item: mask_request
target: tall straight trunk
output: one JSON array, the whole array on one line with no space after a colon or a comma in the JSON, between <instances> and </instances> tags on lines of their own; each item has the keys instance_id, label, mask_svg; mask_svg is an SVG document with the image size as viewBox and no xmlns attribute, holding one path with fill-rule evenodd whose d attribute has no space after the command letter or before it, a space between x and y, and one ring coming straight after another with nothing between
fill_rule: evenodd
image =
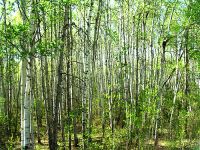
<instances>
[{"instance_id":1,"label":"tall straight trunk","mask_svg":"<svg viewBox=\"0 0 200 150\"><path fill-rule=\"evenodd\" d=\"M189 103L189 99L188 96L190 92L189 85L189 73L190 69L189 66L190 68L189 63L189 52L188 43L189 33L189 29L187 28L185 32L185 83L184 92L186 96L186 100L184 106L185 104L184 108L185 106L185 111L188 112ZM186 116L185 125L185 130L186 138L188 138L188 120Z\"/></svg>"},{"instance_id":2,"label":"tall straight trunk","mask_svg":"<svg viewBox=\"0 0 200 150\"><path fill-rule=\"evenodd\" d=\"M88 120L88 142L91 142L92 138L91 139L92 125L92 102L94 98L95 84L95 67L96 61L95 63L96 58L97 50L96 52L97 47L97 43L98 39L99 29L101 13L100 10L101 12L101 0L99 0L98 8L97 13L97 15L95 19L94 34L94 38L92 46L92 55L91 62L92 60L91 72L92 72L90 76L91 76L91 91L88 106L89 104Z\"/></svg>"},{"instance_id":3,"label":"tall straight trunk","mask_svg":"<svg viewBox=\"0 0 200 150\"><path fill-rule=\"evenodd\" d=\"M45 98L44 96L46 110L47 120L48 137L49 141L49 146L51 150L53 147L53 106L52 102L53 100L50 86L49 71L49 65L47 56L42 56L42 64L44 64L44 68L43 73L44 73L42 77L45 79L43 79L44 85L42 86L45 86L43 90L45 90ZM44 11L42 13L43 20L43 24L44 36L45 50L48 50L47 40L48 40L47 34L47 30L46 15Z\"/></svg>"},{"instance_id":4,"label":"tall straight trunk","mask_svg":"<svg viewBox=\"0 0 200 150\"><path fill-rule=\"evenodd\" d=\"M67 5L67 3L64 8L65 9L64 18L64 23L62 31L62 42L63 42L61 46L60 45L60 50L58 66L57 74L58 78L57 80L56 95L54 107L55 112L53 120L53 137L51 150L57 150L58 148L57 141L58 135L57 137L58 132L58 128L59 106L60 102L62 98L62 84L63 64L64 56L63 58L65 45L66 39L66 31L68 26L68 15L69 11Z\"/></svg>"},{"instance_id":5,"label":"tall straight trunk","mask_svg":"<svg viewBox=\"0 0 200 150\"><path fill-rule=\"evenodd\" d=\"M72 81L70 76L72 76L72 47L73 49L72 40L72 12L71 5L67 7L68 11L67 14L68 14L67 18L68 17L67 23L69 26L67 29L67 59L66 57L67 61L67 114L68 120L67 118L68 128L68 140L69 144L68 145L69 150L71 150L71 144L72 140L71 133L71 129L72 119L70 113L71 115L72 101Z\"/></svg>"},{"instance_id":6,"label":"tall straight trunk","mask_svg":"<svg viewBox=\"0 0 200 150\"><path fill-rule=\"evenodd\" d=\"M53 142L52 143L53 139L53 133L52 129L53 123L52 117L54 116L51 116L51 110L49 108L49 103L50 103L48 98L47 97L47 92L48 92L46 87L47 87L45 83L49 83L44 81L46 81L45 78L45 72L47 64L45 63L44 65L44 58L42 55L41 60L41 83L42 97L44 101L45 110L46 118L47 129L48 135L48 141L50 150L54 149L53 148L53 144L52 146Z\"/></svg>"},{"instance_id":7,"label":"tall straight trunk","mask_svg":"<svg viewBox=\"0 0 200 150\"><path fill-rule=\"evenodd\" d=\"M87 34L87 38L85 33L83 36L83 46L82 57L82 61L83 67L81 71L83 78L82 87L81 85L82 89L82 109L83 107L82 116L82 132L83 144L83 148L84 150L87 149L87 145L86 138L87 137L86 132L87 123L86 114L87 109L86 107L86 103L87 93L86 95L87 90L88 82L87 84L88 70L88 57L89 53L88 55L87 45L89 42L88 43L88 38L89 34ZM83 30L86 31L88 32L86 33L89 33L90 29L88 28L91 26L88 26L87 31L86 28L86 20L83 20ZM84 3L84 18L86 18L86 6ZM88 21L88 25L91 25L90 24L90 18ZM91 7L94 5L91 3L92 6Z\"/></svg>"},{"instance_id":8,"label":"tall straight trunk","mask_svg":"<svg viewBox=\"0 0 200 150\"><path fill-rule=\"evenodd\" d=\"M69 20L71 25L70 26L70 33L69 31L70 39L69 52L70 60L69 58L70 62L70 69L71 67L70 72L71 79L70 94L71 106L71 110L74 114L76 110L75 106L74 97L72 97L76 94L74 92L75 86L74 86L75 84L74 79L75 74L73 72L73 58L72 58L74 53L73 52L74 46L72 28L73 19L72 16L72 9L70 5L70 9ZM73 121L73 125L74 141L74 146L77 147L78 147L78 141L79 143L78 138L77 131L77 127L76 123L77 125L76 119L77 121L76 117L77 117L75 114L71 120L72 123Z\"/></svg>"},{"instance_id":9,"label":"tall straight trunk","mask_svg":"<svg viewBox=\"0 0 200 150\"><path fill-rule=\"evenodd\" d=\"M34 73L35 75L33 80L32 81L33 90L32 91L34 92L34 96L36 101L36 109L35 107L36 115L37 131L37 138L38 144L42 144L41 139L41 135L42 119L42 111L41 106L42 102L41 101L41 97L39 92L38 83L39 83L38 80L38 75L37 77L38 71L37 73L38 69L37 71L36 61L33 62L34 69Z\"/></svg>"},{"instance_id":10,"label":"tall straight trunk","mask_svg":"<svg viewBox=\"0 0 200 150\"><path fill-rule=\"evenodd\" d=\"M139 130L139 126L138 122L139 123L141 118L140 117L140 112L139 97L139 31L140 19L141 15L140 17L141 13L140 15L139 13L137 26L136 37L136 64L135 68L136 74L136 78L135 85L136 83L135 87L136 87L135 91L136 89L135 94L135 101L136 117L137 122L136 127L136 141L137 145L136 145L139 150L140 148L140 142L139 138L140 134L139 132L140 128Z\"/></svg>"},{"instance_id":11,"label":"tall straight trunk","mask_svg":"<svg viewBox=\"0 0 200 150\"><path fill-rule=\"evenodd\" d=\"M150 56L149 54L150 59L149 57L150 63L150 73L149 77L150 79L150 83L149 87L151 90L149 91L153 93L155 90L154 85L155 87L155 79L154 81L155 77L154 79L155 74L154 67L155 59L154 44L154 35L155 21L156 17L155 19L155 13L157 12L153 12L152 16L153 16L151 27L151 32L150 30L151 35L150 40ZM148 112L148 122L150 126L149 130L148 137L151 138L151 134L153 130L153 127L151 125L153 121L151 120L153 120L150 115L150 112ZM151 103L154 103L154 100L151 100L150 96L148 99L148 107L152 106L151 105Z\"/></svg>"},{"instance_id":12,"label":"tall straight trunk","mask_svg":"<svg viewBox=\"0 0 200 150\"><path fill-rule=\"evenodd\" d=\"M27 78L27 69L26 71L27 65L27 61L25 57L24 60L22 62L21 76L22 78L22 92L21 96L22 94L21 109L21 129L22 127L21 132L22 130L21 136L22 134L21 139L22 144L21 142L22 149L28 149L29 145L30 133L29 135L30 127L29 129L30 125L30 116L29 107L30 109L29 100L29 94L28 96L29 89L27 81L28 81Z\"/></svg>"},{"instance_id":13,"label":"tall straight trunk","mask_svg":"<svg viewBox=\"0 0 200 150\"><path fill-rule=\"evenodd\" d=\"M128 59L130 64L130 68L128 68L128 73L129 87L128 91L130 94L130 100L129 113L129 121L128 134L128 138L126 146L126 150L133 142L133 116L131 115L130 114L134 113L134 108L133 110L134 104L134 89L133 91L134 83L134 75L135 77L134 70L134 50L133 52L135 40L133 35L135 34L135 23L134 18L136 17L131 17L130 19L130 10L132 2L128 0L128 29L132 30L130 31L132 32L128 32Z\"/></svg>"},{"instance_id":14,"label":"tall straight trunk","mask_svg":"<svg viewBox=\"0 0 200 150\"><path fill-rule=\"evenodd\" d=\"M103 65L104 69L105 83L105 90L107 87L106 93L110 96L108 104L109 106L109 123L112 133L112 139L114 135L114 128L113 111L113 96L112 92L111 92L113 88L112 86L113 82L112 71L113 71L112 66L112 59L111 52L112 54L111 47L111 39L108 38L107 33L105 33L104 42L105 40L105 49L102 53L103 57L103 60L107 61ZM110 20L111 19L111 15L109 7L109 1L107 0L107 7L105 17L105 25L109 31L111 29ZM110 69L107 69L108 68Z\"/></svg>"},{"instance_id":15,"label":"tall straight trunk","mask_svg":"<svg viewBox=\"0 0 200 150\"><path fill-rule=\"evenodd\" d=\"M30 120L31 118L30 113L31 99L30 101L31 96L30 89L30 68L29 64L30 62L28 54L29 52L30 46L31 45L27 44L29 42L27 38L26 41L27 43L23 43L24 45L23 50L25 54L25 55L22 59L21 71L22 83L22 92L21 111L21 145L22 149L31 149L31 135L30 137L31 130L30 132L31 128ZM27 22L26 7L26 2L23 0L21 0L20 3L22 10L23 10L21 14L23 21L24 26ZM26 36L27 32L28 31L24 32L24 36Z\"/></svg>"},{"instance_id":16,"label":"tall straight trunk","mask_svg":"<svg viewBox=\"0 0 200 150\"><path fill-rule=\"evenodd\" d=\"M54 103L55 107L55 112L53 120L53 133L52 148L51 146L50 150L57 150L58 148L57 142L58 126L58 119L59 115L58 113L59 109L59 105L62 98L62 88L61 86L62 82L62 78L63 62L63 50L61 50L60 53L59 59L58 74L58 79L56 91L58 92L56 92L55 105Z\"/></svg>"}]
</instances>

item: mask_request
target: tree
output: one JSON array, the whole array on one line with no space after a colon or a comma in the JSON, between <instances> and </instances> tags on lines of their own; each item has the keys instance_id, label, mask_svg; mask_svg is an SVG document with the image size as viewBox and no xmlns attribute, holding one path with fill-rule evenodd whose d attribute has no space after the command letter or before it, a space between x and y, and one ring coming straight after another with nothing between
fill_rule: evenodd
<instances>
[{"instance_id":1,"label":"tree","mask_svg":"<svg viewBox=\"0 0 200 150\"><path fill-rule=\"evenodd\" d=\"M166 0L159 1L139 0L134 1L94 0L81 1L73 0L52 1L40 0L3 0L0 5L0 101L3 105L3 112L6 116L0 118L1 132L0 145L8 149L14 149L19 147L18 143L21 136L21 149L47 149L45 142L48 138L48 146L50 150L61 149L73 149L74 146L83 149L153 149L172 149L176 147L181 148L193 148L192 141L197 142L199 135L199 93L199 72L200 66L199 47L199 0L184 1L176 0L172 1ZM163 146L161 140L170 144Z\"/></svg>"}]
</instances>

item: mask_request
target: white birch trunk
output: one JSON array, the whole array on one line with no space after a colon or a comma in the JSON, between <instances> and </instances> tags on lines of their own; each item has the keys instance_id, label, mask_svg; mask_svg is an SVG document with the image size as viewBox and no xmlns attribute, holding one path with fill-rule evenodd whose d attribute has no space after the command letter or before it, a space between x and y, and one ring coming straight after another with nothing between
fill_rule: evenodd
<instances>
[{"instance_id":1,"label":"white birch trunk","mask_svg":"<svg viewBox=\"0 0 200 150\"><path fill-rule=\"evenodd\" d=\"M31 131L30 117L30 108L31 103L30 98L30 81L29 74L30 76L28 64L27 60L23 60L22 65L22 95L21 112L21 129L22 127L21 134L21 141L22 149L29 149L30 147L31 139L30 135Z\"/></svg>"},{"instance_id":2,"label":"white birch trunk","mask_svg":"<svg viewBox=\"0 0 200 150\"><path fill-rule=\"evenodd\" d=\"M23 123L24 117L24 99L25 95L26 81L26 66L27 62L24 60L23 59L21 69L21 73L22 85L21 83L22 88L20 89L22 89L21 98L21 144L23 150L24 140L24 121Z\"/></svg>"}]
</instances>

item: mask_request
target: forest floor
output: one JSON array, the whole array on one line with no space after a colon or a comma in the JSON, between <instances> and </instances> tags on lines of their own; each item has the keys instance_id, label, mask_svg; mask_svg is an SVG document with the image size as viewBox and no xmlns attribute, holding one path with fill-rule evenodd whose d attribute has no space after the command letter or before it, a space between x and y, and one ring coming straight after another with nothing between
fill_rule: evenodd
<instances>
[{"instance_id":1,"label":"forest floor","mask_svg":"<svg viewBox=\"0 0 200 150\"><path fill-rule=\"evenodd\" d=\"M152 140L146 140L143 145L142 148L144 150L155 150L153 149L160 150L200 150L200 142L196 140L192 141L186 140L187 139L180 141L173 141L161 139L161 140L158 141L158 145L155 149L154 145L154 141ZM111 148L102 148L103 143L101 139L101 137L93 137L92 145L90 149L89 147L88 150L108 150ZM35 143L35 150L49 150L47 137L44 137L41 142L43 143L41 144ZM21 149L20 144L20 142L17 142L13 143L13 148L10 149L19 150ZM121 147L115 148L117 150L127 150L126 143L126 142L122 143L121 142ZM74 147L73 142L72 140L72 150L80 150L82 149L81 145L80 147ZM133 150L135 149L133 145L132 147L128 147L128 150ZM60 142L59 145L59 150L61 150L63 149L63 145L62 147ZM82 144L82 140L80 139L79 138L80 145ZM66 145L68 144L67 142ZM115 143L118 144L120 143Z\"/></svg>"},{"instance_id":2,"label":"forest floor","mask_svg":"<svg viewBox=\"0 0 200 150\"><path fill-rule=\"evenodd\" d=\"M134 150L135 144L132 144L131 147L127 145L127 135L126 137L127 132L126 129L123 129L117 128L115 132L114 139L112 137L111 132L109 128L106 128L105 134L106 133L104 138L102 138L102 132L101 128L97 124L96 129L93 130L91 137L92 135L92 141L89 146L88 150L108 150L112 149L119 150ZM146 140L144 140L140 141L142 142L142 150L155 150L153 149L160 150L200 150L200 141L196 139L194 140L184 139L170 140L168 137L168 133L167 128L166 130L162 130L162 135L160 130L160 134L158 142L158 145L155 149L154 144L154 139L142 138ZM43 126L41 134L41 140L42 144L38 144L37 141L37 137L33 137L35 138L35 150L47 150L49 149L48 144L48 138L45 125ZM17 139L12 139L8 140L7 145L6 143L8 149L11 150L19 150L21 149L20 144L20 140L19 138ZM79 143L80 147L74 147L73 142L73 136L72 139L72 150L81 150L83 141L82 140L82 135L80 131L78 134ZM60 142L59 140L58 144L60 148L58 149L62 150L63 148L61 140ZM58 139L61 139L61 134L59 131ZM66 133L66 139L68 139L68 135ZM115 143L115 148L113 148L113 143ZM66 148L68 145L68 143L66 143Z\"/></svg>"},{"instance_id":3,"label":"forest floor","mask_svg":"<svg viewBox=\"0 0 200 150\"><path fill-rule=\"evenodd\" d=\"M142 149L147 150L155 150L153 149L160 150L200 150L200 146L194 146L194 148L192 148L185 146L184 148L182 147L183 148L176 146L172 147L171 145L173 145L173 142L166 141L162 141L162 140L158 142L160 143L157 148L154 148L153 144L146 144L145 148ZM45 143L43 140L43 144L36 144L35 146L35 150L47 150L49 149L48 144L45 140ZM18 143L14 149L15 150L21 150L20 144ZM83 148L77 147L72 146L72 150L78 150ZM134 148L129 148L131 149L127 149L129 150L134 150ZM60 147L60 150L64 149L61 147ZM123 150L123 149L116 149L119 150ZM124 147L124 150L127 148ZM95 149L98 150L102 150L100 149ZM152 143L152 141L149 142Z\"/></svg>"}]
</instances>

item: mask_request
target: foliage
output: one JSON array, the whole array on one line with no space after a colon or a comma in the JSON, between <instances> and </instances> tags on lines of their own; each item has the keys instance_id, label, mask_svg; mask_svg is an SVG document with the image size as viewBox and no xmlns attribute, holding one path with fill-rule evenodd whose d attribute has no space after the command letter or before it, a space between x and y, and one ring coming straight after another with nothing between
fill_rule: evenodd
<instances>
[{"instance_id":1,"label":"foliage","mask_svg":"<svg viewBox=\"0 0 200 150\"><path fill-rule=\"evenodd\" d=\"M140 0L133 1L99 0L60 0L54 1L42 0L38 1L34 0L5 0L0 3L0 125L0 137L5 137L3 142L7 144L7 149L15 149L15 143L19 142L20 132L21 130L21 137L28 138L28 147L35 143L36 138L40 144L44 142L44 145L35 145L36 149L58 149L57 144L61 147L65 145L69 150L74 146L78 146L82 149L129 149L134 148L141 149L182 148L187 147L192 148L200 135L199 120L200 111L199 107L200 69L200 21L199 14L200 0L185 1L181 0L148 0L144 1Z\"/></svg>"}]
</instances>

